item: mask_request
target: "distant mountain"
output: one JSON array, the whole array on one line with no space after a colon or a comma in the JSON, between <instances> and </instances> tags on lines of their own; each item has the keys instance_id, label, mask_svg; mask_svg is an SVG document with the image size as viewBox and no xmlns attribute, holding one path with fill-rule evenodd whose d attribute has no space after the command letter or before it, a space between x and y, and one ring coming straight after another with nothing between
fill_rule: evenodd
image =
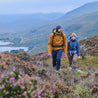
<instances>
[{"instance_id":1,"label":"distant mountain","mask_svg":"<svg viewBox=\"0 0 98 98\"><path fill-rule=\"evenodd\" d=\"M51 21L53 21L59 18L65 14L61 13L51 13L47 14L38 13L34 14L21 14L7 15L0 15L0 32L4 32L17 31L25 29L29 27L36 26L34 25L39 25L47 23Z\"/></svg>"},{"instance_id":2,"label":"distant mountain","mask_svg":"<svg viewBox=\"0 0 98 98\"><path fill-rule=\"evenodd\" d=\"M98 1L94 2L88 3L82 6L71 11L67 13L62 17L59 19L64 20L76 17L82 16L82 15L94 12L98 11Z\"/></svg>"}]
</instances>

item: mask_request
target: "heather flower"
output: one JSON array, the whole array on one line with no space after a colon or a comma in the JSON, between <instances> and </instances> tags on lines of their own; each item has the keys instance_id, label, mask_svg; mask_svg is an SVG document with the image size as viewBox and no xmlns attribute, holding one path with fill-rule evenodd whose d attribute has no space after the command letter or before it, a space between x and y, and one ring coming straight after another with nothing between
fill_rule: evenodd
<instances>
[{"instance_id":1,"label":"heather flower","mask_svg":"<svg viewBox=\"0 0 98 98\"><path fill-rule=\"evenodd\" d=\"M7 76L9 73L10 72L7 72Z\"/></svg>"},{"instance_id":2,"label":"heather flower","mask_svg":"<svg viewBox=\"0 0 98 98\"><path fill-rule=\"evenodd\" d=\"M41 98L41 96L38 96L38 98Z\"/></svg>"},{"instance_id":3,"label":"heather flower","mask_svg":"<svg viewBox=\"0 0 98 98\"><path fill-rule=\"evenodd\" d=\"M37 94L39 97L41 95L41 91L40 90Z\"/></svg>"},{"instance_id":4,"label":"heather flower","mask_svg":"<svg viewBox=\"0 0 98 98\"><path fill-rule=\"evenodd\" d=\"M23 80L22 79L21 84L23 84Z\"/></svg>"},{"instance_id":5,"label":"heather flower","mask_svg":"<svg viewBox=\"0 0 98 98\"><path fill-rule=\"evenodd\" d=\"M13 69L14 72L16 70L14 66Z\"/></svg>"},{"instance_id":6,"label":"heather flower","mask_svg":"<svg viewBox=\"0 0 98 98\"><path fill-rule=\"evenodd\" d=\"M13 82L15 79L15 77L12 77L8 80L11 82Z\"/></svg>"},{"instance_id":7,"label":"heather flower","mask_svg":"<svg viewBox=\"0 0 98 98\"><path fill-rule=\"evenodd\" d=\"M0 87L0 90L4 89L4 87Z\"/></svg>"},{"instance_id":8,"label":"heather flower","mask_svg":"<svg viewBox=\"0 0 98 98\"><path fill-rule=\"evenodd\" d=\"M17 84L18 83L14 83L13 86L15 87Z\"/></svg>"},{"instance_id":9,"label":"heather flower","mask_svg":"<svg viewBox=\"0 0 98 98\"><path fill-rule=\"evenodd\" d=\"M10 75L13 75L13 72L11 72Z\"/></svg>"},{"instance_id":10,"label":"heather flower","mask_svg":"<svg viewBox=\"0 0 98 98\"><path fill-rule=\"evenodd\" d=\"M24 75L28 78L29 78L29 75L28 74Z\"/></svg>"}]
</instances>

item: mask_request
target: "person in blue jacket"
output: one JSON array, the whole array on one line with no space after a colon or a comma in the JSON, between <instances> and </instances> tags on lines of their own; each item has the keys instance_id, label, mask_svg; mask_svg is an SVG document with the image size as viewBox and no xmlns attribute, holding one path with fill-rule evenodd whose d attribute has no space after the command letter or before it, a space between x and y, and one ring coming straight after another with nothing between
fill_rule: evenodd
<instances>
[{"instance_id":1,"label":"person in blue jacket","mask_svg":"<svg viewBox=\"0 0 98 98\"><path fill-rule=\"evenodd\" d=\"M80 45L76 38L76 34L74 33L72 33L70 40L68 43L68 48L67 46L68 50L68 56L69 62L69 66L73 68L71 69L76 69L77 68L76 64L77 60L77 56L80 60Z\"/></svg>"}]
</instances>

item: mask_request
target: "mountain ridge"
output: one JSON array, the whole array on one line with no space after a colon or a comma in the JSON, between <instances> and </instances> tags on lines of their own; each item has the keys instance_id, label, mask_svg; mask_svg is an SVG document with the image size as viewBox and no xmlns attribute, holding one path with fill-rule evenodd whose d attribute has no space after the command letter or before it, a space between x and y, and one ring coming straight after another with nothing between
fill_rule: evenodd
<instances>
[{"instance_id":1,"label":"mountain ridge","mask_svg":"<svg viewBox=\"0 0 98 98\"><path fill-rule=\"evenodd\" d=\"M63 17L60 17L64 19L65 18L70 19L68 18L76 17L80 16L84 14L87 14L98 11L98 1L94 2L87 3L77 8L72 10L72 11L67 12ZM93 9L92 10L92 8L93 8Z\"/></svg>"}]
</instances>

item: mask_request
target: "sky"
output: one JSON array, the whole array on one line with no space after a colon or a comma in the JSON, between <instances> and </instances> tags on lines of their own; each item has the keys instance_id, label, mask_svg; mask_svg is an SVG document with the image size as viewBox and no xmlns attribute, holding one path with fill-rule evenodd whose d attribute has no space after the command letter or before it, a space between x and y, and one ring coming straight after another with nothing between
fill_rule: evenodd
<instances>
[{"instance_id":1,"label":"sky","mask_svg":"<svg viewBox=\"0 0 98 98\"><path fill-rule=\"evenodd\" d=\"M47 13L58 12L65 13L81 6L87 3L91 2L98 1L98 0L0 0L0 14L20 14L35 13Z\"/></svg>"}]
</instances>

